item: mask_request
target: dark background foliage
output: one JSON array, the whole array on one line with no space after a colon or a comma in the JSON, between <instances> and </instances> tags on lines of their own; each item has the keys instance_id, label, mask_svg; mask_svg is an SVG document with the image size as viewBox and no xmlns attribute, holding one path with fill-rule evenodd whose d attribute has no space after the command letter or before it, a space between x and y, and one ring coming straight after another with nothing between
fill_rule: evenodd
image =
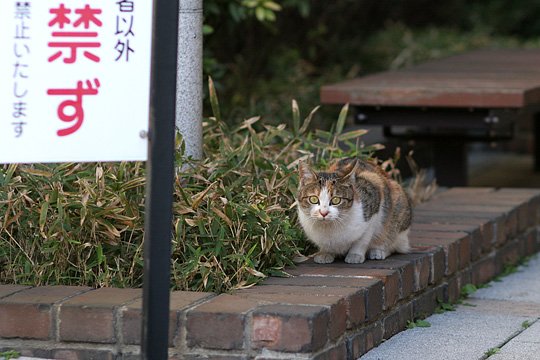
<instances>
[{"instance_id":1,"label":"dark background foliage","mask_svg":"<svg viewBox=\"0 0 540 360\"><path fill-rule=\"evenodd\" d=\"M277 122L284 117L292 97L298 99L300 104L310 108L318 105L318 91L321 84L371 72L410 65L418 61L447 55L474 48L491 47L537 46L540 33L540 0L511 1L507 0L474 1L456 0L441 1L419 0L339 0L333 1L285 0L272 2L264 0L205 0L205 22L209 33L205 38L205 72L213 77L222 95L224 111L229 113L232 119L254 114L266 114L265 121ZM273 13L275 18L263 18L255 13L257 7ZM265 7L270 3L278 5L280 9L276 11ZM324 121L316 121L317 126L325 126Z\"/></svg>"}]
</instances>

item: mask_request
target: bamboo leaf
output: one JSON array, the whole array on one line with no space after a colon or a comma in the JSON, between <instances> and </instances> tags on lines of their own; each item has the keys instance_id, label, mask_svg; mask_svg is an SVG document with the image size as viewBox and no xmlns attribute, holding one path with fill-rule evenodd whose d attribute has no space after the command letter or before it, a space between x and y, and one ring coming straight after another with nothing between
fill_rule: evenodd
<instances>
[{"instance_id":1,"label":"bamboo leaf","mask_svg":"<svg viewBox=\"0 0 540 360\"><path fill-rule=\"evenodd\" d=\"M339 114L338 119L336 125L335 135L338 136L341 134L344 128L347 117L349 106L347 102L342 108Z\"/></svg>"},{"instance_id":2,"label":"bamboo leaf","mask_svg":"<svg viewBox=\"0 0 540 360\"><path fill-rule=\"evenodd\" d=\"M220 210L217 208L213 208L212 210L214 211L216 215L226 222L228 226L232 226L233 224L229 217Z\"/></svg>"},{"instance_id":3,"label":"bamboo leaf","mask_svg":"<svg viewBox=\"0 0 540 360\"><path fill-rule=\"evenodd\" d=\"M293 99L292 101L292 105L293 133L295 136L298 135L300 126L300 113L297 101Z\"/></svg>"},{"instance_id":4,"label":"bamboo leaf","mask_svg":"<svg viewBox=\"0 0 540 360\"><path fill-rule=\"evenodd\" d=\"M36 169L34 168L33 168L28 167L24 168L24 172L25 172L32 175L45 177L49 178L53 176L52 172L43 170Z\"/></svg>"},{"instance_id":5,"label":"bamboo leaf","mask_svg":"<svg viewBox=\"0 0 540 360\"><path fill-rule=\"evenodd\" d=\"M318 110L319 110L320 106L316 106L304 120L304 121L301 128L299 129L299 133L302 134L304 134L308 129L313 117Z\"/></svg>"},{"instance_id":6,"label":"bamboo leaf","mask_svg":"<svg viewBox=\"0 0 540 360\"><path fill-rule=\"evenodd\" d=\"M45 225L47 218L47 213L49 205L49 203L48 202L44 202L41 207L40 211L39 222L38 221L40 230L43 234Z\"/></svg>"},{"instance_id":7,"label":"bamboo leaf","mask_svg":"<svg viewBox=\"0 0 540 360\"><path fill-rule=\"evenodd\" d=\"M268 9L275 11L281 11L281 5L273 1L265 1L264 4L264 6Z\"/></svg>"},{"instance_id":8,"label":"bamboo leaf","mask_svg":"<svg viewBox=\"0 0 540 360\"><path fill-rule=\"evenodd\" d=\"M222 122L219 103L217 93L215 88L214 83L211 77L208 78L209 93L210 101L213 114L216 120L220 123Z\"/></svg>"},{"instance_id":9,"label":"bamboo leaf","mask_svg":"<svg viewBox=\"0 0 540 360\"><path fill-rule=\"evenodd\" d=\"M193 210L196 210L204 198L207 194L217 182L218 181L216 181L211 184L204 190L196 194L192 197L193 199L193 201L191 205Z\"/></svg>"},{"instance_id":10,"label":"bamboo leaf","mask_svg":"<svg viewBox=\"0 0 540 360\"><path fill-rule=\"evenodd\" d=\"M359 137L365 135L368 131L369 130L361 129L357 129L359 130L355 130L344 133L338 136L338 140L340 141L344 141Z\"/></svg>"}]
</instances>

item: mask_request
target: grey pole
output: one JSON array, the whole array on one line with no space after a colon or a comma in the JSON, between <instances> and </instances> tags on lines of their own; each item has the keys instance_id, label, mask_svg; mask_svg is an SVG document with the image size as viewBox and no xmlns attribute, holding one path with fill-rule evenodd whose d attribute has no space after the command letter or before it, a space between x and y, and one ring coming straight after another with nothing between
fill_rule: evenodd
<instances>
[{"instance_id":1,"label":"grey pole","mask_svg":"<svg viewBox=\"0 0 540 360\"><path fill-rule=\"evenodd\" d=\"M202 158L202 116L203 78L202 74L203 36L202 32L203 20L203 0L179 0L179 21L178 44L177 73L176 127L183 137L186 148L186 155L198 159Z\"/></svg>"}]
</instances>

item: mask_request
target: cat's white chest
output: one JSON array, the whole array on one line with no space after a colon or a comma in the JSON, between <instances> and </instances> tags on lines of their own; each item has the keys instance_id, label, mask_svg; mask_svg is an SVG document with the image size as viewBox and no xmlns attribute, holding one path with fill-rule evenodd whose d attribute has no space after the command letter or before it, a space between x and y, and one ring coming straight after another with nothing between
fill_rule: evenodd
<instances>
[{"instance_id":1,"label":"cat's white chest","mask_svg":"<svg viewBox=\"0 0 540 360\"><path fill-rule=\"evenodd\" d=\"M363 208L361 203L354 203L347 215L335 220L330 221L313 219L299 210L299 219L305 232L309 239L319 246L321 251L339 254L346 254L349 250L354 242L361 240L363 236L374 231L377 223L378 213L373 216L369 221L365 221L364 216Z\"/></svg>"}]
</instances>

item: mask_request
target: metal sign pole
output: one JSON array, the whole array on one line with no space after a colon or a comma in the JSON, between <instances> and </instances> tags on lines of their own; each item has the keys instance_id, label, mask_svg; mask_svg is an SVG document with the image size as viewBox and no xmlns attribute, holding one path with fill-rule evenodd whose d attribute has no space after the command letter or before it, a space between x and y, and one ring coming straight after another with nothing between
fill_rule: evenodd
<instances>
[{"instance_id":1,"label":"metal sign pole","mask_svg":"<svg viewBox=\"0 0 540 360\"><path fill-rule=\"evenodd\" d=\"M175 0L154 0L151 83L150 116L147 170L144 258L143 313L141 359L168 359L168 339L170 292L170 267L174 165L175 115L178 18L179 2Z\"/></svg>"}]
</instances>

